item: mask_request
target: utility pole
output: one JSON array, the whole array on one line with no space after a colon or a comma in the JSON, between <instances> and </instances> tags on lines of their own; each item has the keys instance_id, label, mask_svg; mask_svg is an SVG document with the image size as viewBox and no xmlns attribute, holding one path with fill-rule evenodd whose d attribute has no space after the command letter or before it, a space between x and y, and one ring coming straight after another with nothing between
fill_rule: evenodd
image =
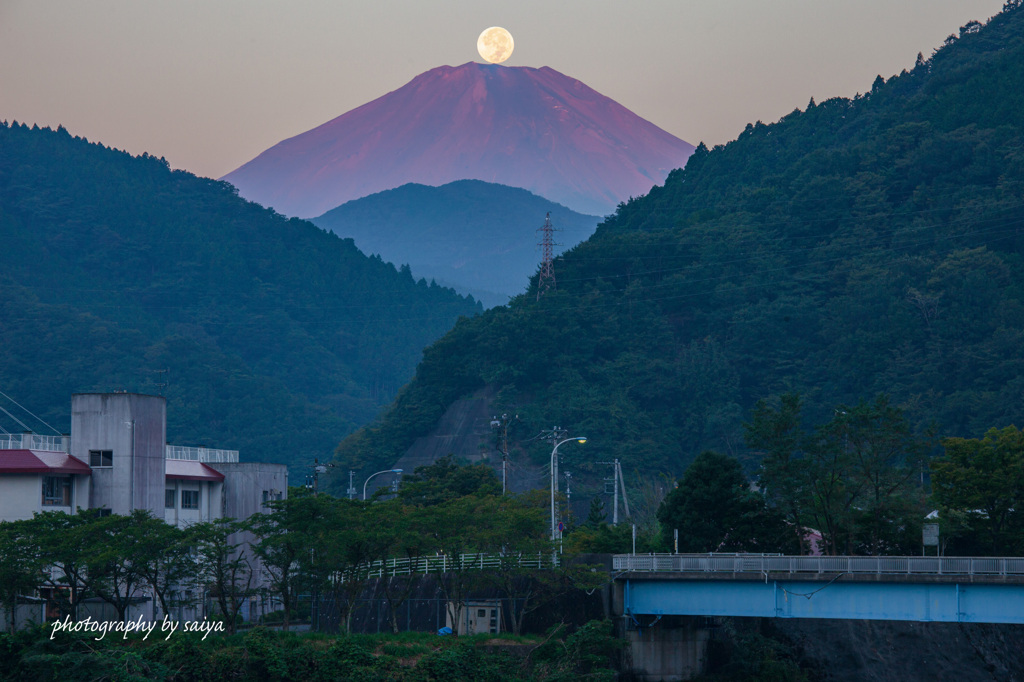
<instances>
[{"instance_id":1,"label":"utility pole","mask_svg":"<svg viewBox=\"0 0 1024 682\"><path fill-rule=\"evenodd\" d=\"M518 415L510 419L507 413L501 415L500 420L497 416L493 417L490 424L492 429L499 429L499 435L498 448L502 455L502 494L505 495L507 488L507 475L509 459L508 431L510 426L514 421L518 421Z\"/></svg>"},{"instance_id":2,"label":"utility pole","mask_svg":"<svg viewBox=\"0 0 1024 682\"><path fill-rule=\"evenodd\" d=\"M618 520L618 502L619 480L619 460L615 458L613 466L613 526L617 526Z\"/></svg>"},{"instance_id":3,"label":"utility pole","mask_svg":"<svg viewBox=\"0 0 1024 682\"><path fill-rule=\"evenodd\" d=\"M540 246L542 250L542 259L540 271L538 275L537 300L547 291L555 288L556 284L553 266L553 247L556 245L553 240L553 233L555 229L550 220L550 212L548 212L543 226L537 229L541 236Z\"/></svg>"},{"instance_id":4,"label":"utility pole","mask_svg":"<svg viewBox=\"0 0 1024 682\"><path fill-rule=\"evenodd\" d=\"M349 476L349 485L347 491L346 490L348 499L353 500L356 498L356 494L357 492L354 486L354 479L355 471L350 469Z\"/></svg>"},{"instance_id":5,"label":"utility pole","mask_svg":"<svg viewBox=\"0 0 1024 682\"><path fill-rule=\"evenodd\" d=\"M630 517L630 502L626 495L626 482L623 478L623 465L617 460L610 462L598 462L598 464L607 464L611 466L611 525L618 525L618 491L623 491L623 502L626 506L626 518ZM604 494L608 495L608 479L604 478L605 485Z\"/></svg>"},{"instance_id":6,"label":"utility pole","mask_svg":"<svg viewBox=\"0 0 1024 682\"><path fill-rule=\"evenodd\" d=\"M556 533L556 519L555 500L558 489L558 468L557 445L554 445L550 462L551 494L551 539L554 540L558 537ZM553 444L557 444L568 432L555 425L551 430L543 432L545 440L551 440Z\"/></svg>"},{"instance_id":7,"label":"utility pole","mask_svg":"<svg viewBox=\"0 0 1024 682\"><path fill-rule=\"evenodd\" d=\"M621 464L617 458L615 462L616 477L621 488L626 518L631 517L628 504L628 498L626 494L626 490L624 484L624 478L621 471Z\"/></svg>"},{"instance_id":8,"label":"utility pole","mask_svg":"<svg viewBox=\"0 0 1024 682\"><path fill-rule=\"evenodd\" d=\"M605 495L609 492L607 485L609 481L613 483L611 492L613 496L613 513L612 526L617 525L618 521L619 494L620 484L620 465L618 459L615 459L611 462L598 462L598 464L613 466L613 475L612 479L604 479L605 483ZM628 502L627 504L627 517L628 515Z\"/></svg>"},{"instance_id":9,"label":"utility pole","mask_svg":"<svg viewBox=\"0 0 1024 682\"><path fill-rule=\"evenodd\" d=\"M328 469L334 467L335 463L329 463L323 465L319 464L318 458L314 458L314 464L310 467L312 470L312 474L306 476L306 488L312 491L312 493L315 497L318 493L318 479L320 474L326 474Z\"/></svg>"}]
</instances>

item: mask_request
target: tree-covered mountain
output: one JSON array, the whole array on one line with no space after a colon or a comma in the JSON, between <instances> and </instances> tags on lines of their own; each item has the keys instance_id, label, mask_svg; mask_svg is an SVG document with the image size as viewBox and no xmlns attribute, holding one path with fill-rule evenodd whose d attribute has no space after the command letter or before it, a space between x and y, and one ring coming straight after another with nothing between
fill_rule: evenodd
<instances>
[{"instance_id":1,"label":"tree-covered mountain","mask_svg":"<svg viewBox=\"0 0 1024 682\"><path fill-rule=\"evenodd\" d=\"M478 313L477 303L359 252L353 244L300 219L290 220L240 198L230 184L171 170L164 160L145 155L137 158L72 136L67 132L3 123L0 134L0 389L60 429L67 430L72 392L125 389L168 396L168 437L179 443L241 449L243 458L302 464L330 452L341 436L373 417L411 375L424 346L450 328L459 316Z\"/></svg>"},{"instance_id":2,"label":"tree-covered mountain","mask_svg":"<svg viewBox=\"0 0 1024 682\"><path fill-rule=\"evenodd\" d=\"M1013 0L985 25L970 21L930 56L890 79L878 77L866 94L809 104L769 126L757 121L728 145L697 149L686 165L646 196L630 200L600 226L593 237L555 261L558 288L536 301L535 292L460 324L426 351L415 377L379 423L350 436L337 449L340 461L368 466L389 466L457 400L489 390L495 413L518 412L525 437L556 423L589 437L585 463L619 457L627 468L678 473L704 448L743 455L743 425L757 401L793 391L802 394L808 423L824 423L841 404L853 405L884 392L919 428L931 423L943 435L977 437L992 427L1024 421L1024 10ZM528 445L538 461L546 461L550 444Z\"/></svg>"},{"instance_id":3,"label":"tree-covered mountain","mask_svg":"<svg viewBox=\"0 0 1024 682\"><path fill-rule=\"evenodd\" d=\"M489 306L505 304L509 299L525 290L541 259L538 230L549 212L557 233L558 253L592 235L600 218L580 214L522 189L475 180L461 180L437 187L409 184L348 202L312 220L316 224L352 241L366 254L379 254L385 261L410 265L414 277L426 277L470 295Z\"/></svg>"}]
</instances>

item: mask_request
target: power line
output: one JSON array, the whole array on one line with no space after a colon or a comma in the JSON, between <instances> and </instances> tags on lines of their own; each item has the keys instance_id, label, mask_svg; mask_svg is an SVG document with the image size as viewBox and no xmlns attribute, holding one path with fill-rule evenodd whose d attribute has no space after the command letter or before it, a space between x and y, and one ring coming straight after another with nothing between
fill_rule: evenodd
<instances>
[{"instance_id":1,"label":"power line","mask_svg":"<svg viewBox=\"0 0 1024 682\"><path fill-rule=\"evenodd\" d=\"M45 426L53 431L57 435L64 435L59 431L51 426L39 417L26 408L21 405L11 397L1 391L0 390L0 395L9 400L15 405L37 420ZM28 430L30 429L26 426L16 419L14 419Z\"/></svg>"}]
</instances>

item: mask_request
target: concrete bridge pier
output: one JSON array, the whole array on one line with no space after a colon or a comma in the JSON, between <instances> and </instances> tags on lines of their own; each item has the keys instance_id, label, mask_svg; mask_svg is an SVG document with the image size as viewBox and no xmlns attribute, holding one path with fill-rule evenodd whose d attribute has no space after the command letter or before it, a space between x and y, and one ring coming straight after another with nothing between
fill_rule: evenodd
<instances>
[{"instance_id":1,"label":"concrete bridge pier","mask_svg":"<svg viewBox=\"0 0 1024 682\"><path fill-rule=\"evenodd\" d=\"M637 616L624 613L624 581L615 581L612 585L611 602L617 636L627 643L623 658L623 672L628 671L644 682L674 682L691 679L706 671L707 651L714 619L703 617L669 615L660 617L647 615Z\"/></svg>"}]
</instances>

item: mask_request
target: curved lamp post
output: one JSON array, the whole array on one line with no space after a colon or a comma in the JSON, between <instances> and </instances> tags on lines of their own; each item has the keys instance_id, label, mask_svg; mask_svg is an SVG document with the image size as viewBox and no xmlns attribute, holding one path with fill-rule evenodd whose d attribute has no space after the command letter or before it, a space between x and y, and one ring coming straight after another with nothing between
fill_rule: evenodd
<instances>
[{"instance_id":1,"label":"curved lamp post","mask_svg":"<svg viewBox=\"0 0 1024 682\"><path fill-rule=\"evenodd\" d=\"M369 476L364 483L362 499L364 502L366 499L367 489L367 485L370 480L374 477L381 474L390 473L396 473L401 474L403 471L403 469L391 469L377 472Z\"/></svg>"},{"instance_id":2,"label":"curved lamp post","mask_svg":"<svg viewBox=\"0 0 1024 682\"><path fill-rule=\"evenodd\" d=\"M575 441L582 444L587 441L587 437L572 437L557 442L552 449L551 460L551 528L550 532L552 541L556 539L555 500L555 492L557 481L557 451L560 445L570 441Z\"/></svg>"}]
</instances>

